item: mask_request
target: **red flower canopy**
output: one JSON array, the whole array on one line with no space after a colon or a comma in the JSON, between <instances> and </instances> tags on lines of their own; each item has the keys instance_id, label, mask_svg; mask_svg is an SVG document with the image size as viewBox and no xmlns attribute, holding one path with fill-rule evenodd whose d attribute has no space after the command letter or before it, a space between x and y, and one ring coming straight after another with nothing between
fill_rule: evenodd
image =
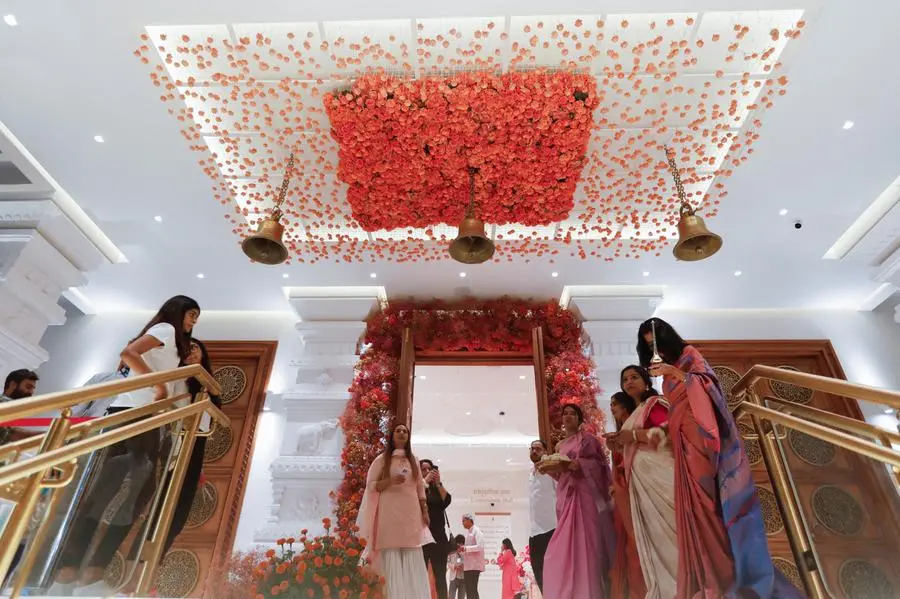
<instances>
[{"instance_id":1,"label":"red flower canopy","mask_svg":"<svg viewBox=\"0 0 900 599\"><path fill-rule=\"evenodd\" d=\"M422 228L441 223L456 224L462 219L469 201L468 168L477 168L475 191L477 217L494 224L519 223L531 226L545 225L566 219L573 206L573 195L584 165L593 122L593 112L599 103L594 76L567 72L531 71L498 75L488 72L464 73L447 78L400 79L382 75L367 75L357 80L351 88L328 94L323 101L332 126L331 133L339 145L338 177L349 185L347 196L355 220L367 231L405 227Z\"/></svg>"}]
</instances>

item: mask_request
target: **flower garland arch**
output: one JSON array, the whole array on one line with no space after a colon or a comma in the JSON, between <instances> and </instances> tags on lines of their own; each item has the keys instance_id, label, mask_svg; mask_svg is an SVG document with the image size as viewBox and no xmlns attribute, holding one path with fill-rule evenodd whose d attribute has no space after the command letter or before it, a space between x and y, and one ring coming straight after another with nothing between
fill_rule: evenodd
<instances>
[{"instance_id":1,"label":"flower garland arch","mask_svg":"<svg viewBox=\"0 0 900 599\"><path fill-rule=\"evenodd\" d=\"M392 420L397 398L402 332L407 327L411 328L415 350L474 352L528 351L531 347L532 329L539 326L543 331L549 416L554 429L559 429L562 406L568 403L578 403L585 412L588 430L596 434L605 430L605 416L597 406L596 397L600 390L594 375L594 363L585 348L584 332L579 317L555 302L542 303L512 298L501 298L494 300L470 300L452 305L437 301L418 305L412 308L388 308L369 317L364 338L364 348L356 368L348 403L340 421L346 441L340 458L345 477L333 496L338 527L351 526L355 523L370 464L382 449L386 432Z\"/></svg>"}]
</instances>

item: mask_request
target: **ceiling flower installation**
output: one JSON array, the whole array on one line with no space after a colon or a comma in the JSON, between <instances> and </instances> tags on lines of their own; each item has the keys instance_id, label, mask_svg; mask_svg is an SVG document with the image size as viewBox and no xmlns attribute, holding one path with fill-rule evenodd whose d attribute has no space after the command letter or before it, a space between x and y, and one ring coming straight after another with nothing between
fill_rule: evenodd
<instances>
[{"instance_id":1,"label":"ceiling flower installation","mask_svg":"<svg viewBox=\"0 0 900 599\"><path fill-rule=\"evenodd\" d=\"M212 196L225 207L234 233L242 239L270 209L291 152L298 158L284 210L285 240L295 261L442 261L468 201L468 167L477 167L475 207L498 246L494 260L566 256L612 259L660 252L672 234L679 206L666 166L665 146L675 153L690 202L703 217L714 216L727 192L726 179L751 156L766 112L788 85L780 55L803 28L802 10L661 14L471 18L196 26L148 27L135 54L150 70L150 77L213 184Z\"/></svg>"},{"instance_id":2,"label":"ceiling flower installation","mask_svg":"<svg viewBox=\"0 0 900 599\"><path fill-rule=\"evenodd\" d=\"M469 202L468 168L477 168L476 184L477 216L489 223L547 225L566 219L572 208L574 191L583 166L593 122L592 113L598 102L595 79L590 75L539 71L498 75L489 72L465 73L445 78L401 79L375 75L362 77L351 88L326 95L324 104L332 126L332 135L338 143L338 178L349 185L346 197L356 221L367 231L405 227L427 228L439 223L459 223Z\"/></svg>"}]
</instances>

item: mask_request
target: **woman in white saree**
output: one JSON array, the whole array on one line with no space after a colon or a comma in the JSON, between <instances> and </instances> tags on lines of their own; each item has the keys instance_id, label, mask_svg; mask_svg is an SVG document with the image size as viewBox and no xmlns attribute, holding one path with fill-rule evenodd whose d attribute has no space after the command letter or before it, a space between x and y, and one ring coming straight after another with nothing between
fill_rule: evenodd
<instances>
[{"instance_id":1,"label":"woman in white saree","mask_svg":"<svg viewBox=\"0 0 900 599\"><path fill-rule=\"evenodd\" d=\"M668 403L653 389L651 379L647 371L639 366L632 365L623 369L620 379L622 390L637 401L637 407L624 423L620 431L607 435L610 442L623 448L624 466L628 485L635 542L647 590L646 599L672 599L677 593L678 554L677 547L674 483L674 459L667 435Z\"/></svg>"}]
</instances>

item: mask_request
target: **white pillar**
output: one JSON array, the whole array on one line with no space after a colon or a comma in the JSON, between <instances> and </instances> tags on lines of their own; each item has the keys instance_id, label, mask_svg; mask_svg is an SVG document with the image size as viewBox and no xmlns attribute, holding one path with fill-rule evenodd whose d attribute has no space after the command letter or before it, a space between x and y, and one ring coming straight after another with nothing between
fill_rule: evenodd
<instances>
[{"instance_id":1,"label":"white pillar","mask_svg":"<svg viewBox=\"0 0 900 599\"><path fill-rule=\"evenodd\" d=\"M638 327L645 320L651 317L663 298L663 288L659 286L599 286L571 286L566 288L563 295L567 300L567 308L577 312L583 319L583 327L591 342L597 377L601 388L601 394L597 399L597 404L605 411L608 430L614 430L614 423L609 408L609 397L619 389L619 373L624 366L637 362L636 348Z\"/></svg>"},{"instance_id":2,"label":"white pillar","mask_svg":"<svg viewBox=\"0 0 900 599\"><path fill-rule=\"evenodd\" d=\"M303 352L290 362L297 371L295 386L281 395L281 407L285 416L285 426L280 454L271 466L273 493L273 502L266 526L255 534L255 542L271 542L280 537L295 535L305 527L312 533L321 532L321 519L332 514L331 492L337 488L343 477L340 456L344 443L338 420L346 406L357 360L357 348L365 329L365 319L371 311L378 308L384 297L383 289L378 287L292 288L289 294L290 303L300 319L296 328L303 344Z\"/></svg>"}]
</instances>

